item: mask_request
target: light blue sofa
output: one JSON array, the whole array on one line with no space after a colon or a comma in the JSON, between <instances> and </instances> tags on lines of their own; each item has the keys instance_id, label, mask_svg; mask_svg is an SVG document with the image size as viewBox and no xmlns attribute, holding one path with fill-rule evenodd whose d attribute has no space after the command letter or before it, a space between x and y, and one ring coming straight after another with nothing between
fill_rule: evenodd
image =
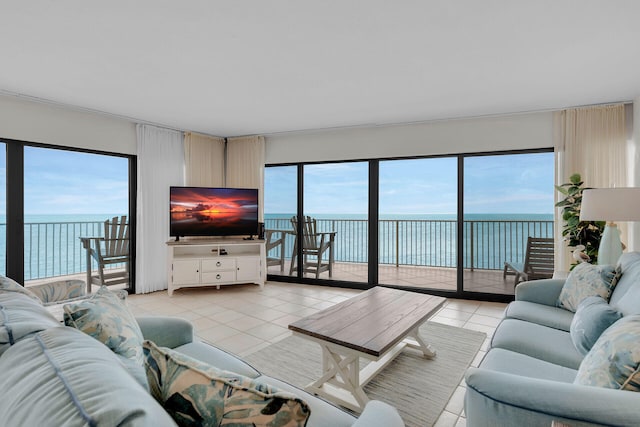
<instances>
[{"instance_id":1,"label":"light blue sofa","mask_svg":"<svg viewBox=\"0 0 640 427\"><path fill-rule=\"evenodd\" d=\"M495 333L489 350L478 368L469 368L465 377L467 385L465 400L465 410L468 427L489 426L551 426L553 421L579 426L607 425L612 426L640 426L640 393L573 384L583 357L575 348L569 332L574 313L555 306L565 280L546 279L522 283L517 286L515 301L508 305L503 319ZM624 316L640 314L640 252L623 254L620 261L622 275L611 296L609 304Z\"/></svg>"},{"instance_id":2,"label":"light blue sofa","mask_svg":"<svg viewBox=\"0 0 640 427\"><path fill-rule=\"evenodd\" d=\"M139 426L160 427L177 425L142 384L146 384L144 369L139 366L132 366L117 356L104 344L76 329L63 326L33 294L29 295L8 279L0 276L0 388L0 424L5 427L22 426ZM196 339L191 322L171 317L142 317L137 320L145 338L220 368L254 378L292 393L306 402L311 410L307 427L403 427L404 424L394 407L379 401L370 401L358 418L325 401L277 379L263 375L242 360L213 346Z\"/></svg>"}]
</instances>

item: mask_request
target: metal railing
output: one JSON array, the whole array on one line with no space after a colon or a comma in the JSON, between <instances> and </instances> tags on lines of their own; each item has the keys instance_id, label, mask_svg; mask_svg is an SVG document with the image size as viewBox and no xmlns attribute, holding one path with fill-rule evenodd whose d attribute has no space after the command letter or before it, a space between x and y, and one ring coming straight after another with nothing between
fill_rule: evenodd
<instances>
[{"instance_id":1,"label":"metal railing","mask_svg":"<svg viewBox=\"0 0 640 427\"><path fill-rule=\"evenodd\" d=\"M456 267L457 229L455 220L379 220L379 263L386 265L404 265L438 267ZM93 222L49 222L25 223L24 231L25 241L25 280L29 280L82 273L86 271L86 253L81 244L79 237L103 237L104 222ZM539 220L470 220L464 222L464 269L502 270L505 261L523 261L527 237L553 237L553 221ZM368 221L353 219L317 219L318 231L335 231L335 262L366 263L368 258ZM292 230L289 217L265 220L267 229ZM294 236L287 233L285 247L288 252L293 248ZM0 247L0 260L6 259L6 244L1 238ZM6 224L0 222L0 236L6 236ZM279 248L275 248L271 256L279 256Z\"/></svg>"},{"instance_id":2,"label":"metal railing","mask_svg":"<svg viewBox=\"0 0 640 427\"><path fill-rule=\"evenodd\" d=\"M404 265L438 267L455 267L457 262L457 222L453 220L398 220L379 220L379 264L400 266ZM553 221L547 220L466 220L464 224L463 260L465 269L477 269L502 270L505 261L522 261L526 250L527 237L553 237ZM368 235L368 221L351 219L317 219L318 231L336 231L334 254L336 262L367 263ZM265 219L265 229L291 229L290 219L286 218ZM294 236L290 234L286 236L285 250L293 248ZM270 256L279 256L279 247L274 249Z\"/></svg>"},{"instance_id":3,"label":"metal railing","mask_svg":"<svg viewBox=\"0 0 640 427\"><path fill-rule=\"evenodd\" d=\"M79 237L104 237L104 221L94 222L41 222L24 224L24 280L30 280L68 275L81 273L86 271L86 253L80 241ZM6 223L0 223L0 272L4 274L6 255ZM94 262L92 269L98 265Z\"/></svg>"}]
</instances>

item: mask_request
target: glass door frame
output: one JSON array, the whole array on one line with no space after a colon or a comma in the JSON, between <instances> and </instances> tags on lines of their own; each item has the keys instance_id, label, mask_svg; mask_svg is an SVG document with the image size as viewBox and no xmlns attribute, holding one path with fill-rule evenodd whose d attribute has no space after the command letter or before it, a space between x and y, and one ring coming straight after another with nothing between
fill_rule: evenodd
<instances>
[{"instance_id":1,"label":"glass door frame","mask_svg":"<svg viewBox=\"0 0 640 427\"><path fill-rule=\"evenodd\" d=\"M48 144L30 142L5 138L0 138L0 142L6 143L6 199L6 248L13 248L6 251L6 276L24 285L24 248L24 147L33 147L111 156L124 158L128 159L128 210L130 241L129 247L130 253L130 278L129 285L126 290L130 293L136 293L136 273L135 264L136 242L136 215L137 209L136 205L137 191L137 157L132 155Z\"/></svg>"},{"instance_id":2,"label":"glass door frame","mask_svg":"<svg viewBox=\"0 0 640 427\"><path fill-rule=\"evenodd\" d=\"M508 302L514 299L513 295L469 291L464 289L464 174L464 159L471 157L504 155L546 153L554 153L554 148L535 148L537 149L511 150L443 155L398 157L374 159L356 159L352 160L290 163L265 165L266 167L297 166L297 216L301 223L304 210L304 166L324 163L369 162L369 197L368 280L364 282L351 282L303 277L302 268L299 264L297 274L293 276L268 275L268 280L294 283L343 287L358 289L368 289L375 286L385 286L446 297L501 302ZM456 291L410 287L378 283L379 244L378 240L379 200L379 171L380 161L393 160L427 159L439 157L453 157L457 159L457 193L456 258L457 282ZM298 248L298 258L302 255L302 249Z\"/></svg>"}]
</instances>

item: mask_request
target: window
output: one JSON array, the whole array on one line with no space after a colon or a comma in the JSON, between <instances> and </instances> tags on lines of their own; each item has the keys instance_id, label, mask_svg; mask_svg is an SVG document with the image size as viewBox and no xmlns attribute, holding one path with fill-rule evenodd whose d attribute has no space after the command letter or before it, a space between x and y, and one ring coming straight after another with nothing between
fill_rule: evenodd
<instances>
[{"instance_id":1,"label":"window","mask_svg":"<svg viewBox=\"0 0 640 427\"><path fill-rule=\"evenodd\" d=\"M7 162L12 163L12 172L2 175L10 190L7 206L13 219L6 232L12 236L12 249L20 249L7 252L6 266L12 278L27 285L58 278L86 280L87 262L86 252L81 245L80 237L102 237L104 232L104 222L114 216L126 215L130 223L135 207L130 206L131 194L135 194L135 188L131 188L131 171L135 172L135 157L90 152L24 143L19 141L4 141L11 149L7 151ZM94 260L92 269L94 273L96 265ZM136 234L132 232L130 236L133 240ZM132 291L130 284L125 287ZM123 268L116 264L113 268ZM129 272L132 278L135 272Z\"/></svg>"},{"instance_id":2,"label":"window","mask_svg":"<svg viewBox=\"0 0 640 427\"><path fill-rule=\"evenodd\" d=\"M399 159L387 159L333 163L269 166L266 170L266 205L265 216L268 228L286 227L289 231L285 249L285 266L280 274L296 276L298 271L289 269L295 256L291 218L298 209L298 195L302 196L303 213L316 219L320 231L334 233L335 244L332 280L348 282L359 288L360 283L379 284L446 293L455 296L501 294L507 298L514 293L513 276L503 277L504 261L523 261L527 237L553 237L554 155L551 149L514 152ZM313 281L316 277L310 273L297 279L304 283ZM369 227L369 216L377 215L378 227ZM317 279L330 279L324 271ZM269 267L269 273L277 273L278 267ZM377 253L367 253L377 243Z\"/></svg>"}]
</instances>

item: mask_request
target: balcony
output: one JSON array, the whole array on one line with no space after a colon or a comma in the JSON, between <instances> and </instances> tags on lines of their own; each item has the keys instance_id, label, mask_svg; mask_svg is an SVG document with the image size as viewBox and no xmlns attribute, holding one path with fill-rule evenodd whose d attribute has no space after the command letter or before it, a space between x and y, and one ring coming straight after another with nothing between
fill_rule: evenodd
<instances>
[{"instance_id":1,"label":"balcony","mask_svg":"<svg viewBox=\"0 0 640 427\"><path fill-rule=\"evenodd\" d=\"M456 253L457 249L457 222L453 220L385 220L379 221L379 283L412 287L453 291L457 289ZM553 237L553 220L466 220L464 224L463 286L466 291L505 294L514 294L513 276L503 277L503 267L506 260L522 261L526 250L527 237ZM368 239L368 221L353 219L317 219L318 231L336 231L334 272L332 279L341 281L366 282L368 277L367 257ZM270 266L267 273L275 275L288 275L294 242L294 235L290 232L286 236L284 248L275 248L268 256L280 257L280 250L284 250L285 264L282 272L279 266ZM290 218L268 218L265 222L266 229L277 230L291 230ZM327 280L328 274L324 273L320 277Z\"/></svg>"},{"instance_id":2,"label":"balcony","mask_svg":"<svg viewBox=\"0 0 640 427\"><path fill-rule=\"evenodd\" d=\"M388 220L384 219L379 224L380 250L379 283L430 289L455 291L457 286L456 253L456 220ZM503 278L502 272L504 260L523 260L527 236L548 237L553 236L553 222L546 220L470 220L464 222L464 289L468 291L507 294L513 294L513 277ZM86 271L86 254L80 243L79 236L101 236L103 232L103 222L40 222L25 224L25 281L30 284L63 276L72 276L83 279ZM339 281L366 282L368 272L366 251L368 246L367 220L349 219L318 219L319 231L336 231L334 272L332 279ZM294 240L293 234L287 233L284 248L277 248L268 255L279 257L279 250L284 250L285 264L281 273L280 267L269 267L268 274L288 275ZM270 218L266 220L266 229L291 230L290 218ZM6 231L6 224L0 224L0 235ZM328 279L327 272L319 277Z\"/></svg>"}]
</instances>

